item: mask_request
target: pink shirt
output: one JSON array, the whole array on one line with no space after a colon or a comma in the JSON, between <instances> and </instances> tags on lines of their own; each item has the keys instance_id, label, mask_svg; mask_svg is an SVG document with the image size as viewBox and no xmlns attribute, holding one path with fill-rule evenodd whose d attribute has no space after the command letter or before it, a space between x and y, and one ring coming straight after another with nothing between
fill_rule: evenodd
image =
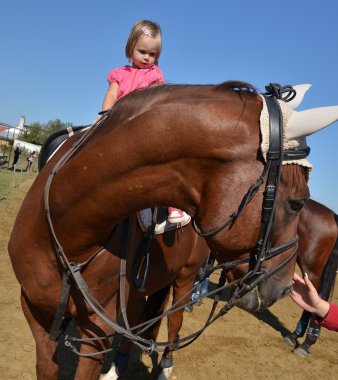
<instances>
[{"instance_id":1,"label":"pink shirt","mask_svg":"<svg viewBox=\"0 0 338 380\"><path fill-rule=\"evenodd\" d=\"M115 82L119 85L119 89L117 99L119 99L122 97L135 90L147 87L153 84L162 84L164 83L162 71L155 65L154 65L149 68L145 69L140 69L129 66L125 66L117 69L113 69L108 75L107 79L109 83Z\"/></svg>"},{"instance_id":2,"label":"pink shirt","mask_svg":"<svg viewBox=\"0 0 338 380\"><path fill-rule=\"evenodd\" d=\"M337 331L338 331L338 305L330 303L330 308L328 314L324 317L326 318L316 318L316 323L330 330Z\"/></svg>"}]
</instances>

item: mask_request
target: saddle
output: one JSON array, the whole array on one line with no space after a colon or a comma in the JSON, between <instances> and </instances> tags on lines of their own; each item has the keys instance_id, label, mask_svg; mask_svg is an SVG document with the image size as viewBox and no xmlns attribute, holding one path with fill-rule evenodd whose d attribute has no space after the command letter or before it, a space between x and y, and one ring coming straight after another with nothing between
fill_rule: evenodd
<instances>
[{"instance_id":1,"label":"saddle","mask_svg":"<svg viewBox=\"0 0 338 380\"><path fill-rule=\"evenodd\" d=\"M173 230L181 228L191 222L191 216L181 223L170 223L168 220L168 212L166 207L157 207L155 208L149 208L142 210L137 213L137 220L144 234L143 241L133 264L134 268L138 268L136 278L133 279L134 286L138 291L143 292L145 291L145 283L147 279L149 268L149 255L152 242L155 236Z\"/></svg>"}]
</instances>

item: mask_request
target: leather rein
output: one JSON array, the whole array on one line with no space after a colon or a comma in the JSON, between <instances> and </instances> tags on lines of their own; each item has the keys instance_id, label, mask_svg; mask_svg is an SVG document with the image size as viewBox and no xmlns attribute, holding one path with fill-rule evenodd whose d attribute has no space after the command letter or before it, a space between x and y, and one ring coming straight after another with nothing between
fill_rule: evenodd
<instances>
[{"instance_id":1,"label":"leather rein","mask_svg":"<svg viewBox=\"0 0 338 380\"><path fill-rule=\"evenodd\" d=\"M194 226L198 235L211 238L235 221L244 208L252 199L266 178L266 188L263 203L263 213L260 236L254 254L250 257L214 266L206 274L205 278L218 269L229 270L237 265L248 262L253 263L253 268L241 279L236 281L237 286L233 295L226 305L214 316L221 291L235 283L225 284L225 279L222 275L218 288L206 294L205 296L215 295L214 304L205 325L199 330L189 336L176 341L174 350L178 350L193 342L212 323L227 312L235 305L236 301L262 281L270 277L288 263L296 253L297 249L282 263L269 272L263 271L261 267L262 262L269 259L290 248L297 245L298 237L275 247L271 247L277 192L283 159L292 159L308 156L308 151L283 151L282 141L283 125L275 92L284 93L271 83L265 96L270 115L270 145L264 170L257 182L250 188L243 199L239 208L225 223L213 231L205 233L199 230L194 221ZM44 200L46 216L53 244L59 260L64 269L62 283L61 300L55 316L51 332L51 338L55 340L64 334L64 322L71 285L75 283L87 303L98 316L111 328L116 332L121 334L145 351L150 353L154 350L160 352L167 351L173 342L156 342L141 338L140 334L154 324L160 319L174 312L182 309L186 306L177 306L187 294L183 296L163 314L137 326L130 327L126 317L125 296L121 289L125 287L126 269L126 257L121 257L120 284L121 310L126 328L118 324L112 318L91 292L82 276L81 271L103 250L100 249L92 254L84 263L77 264L69 262L65 253L55 233L50 213L49 202L49 191L53 177L63 165L78 152L89 139L102 125L109 115L109 111L86 132L56 164L50 173L46 183ZM97 340L101 341L109 338L114 334L106 336L86 339L65 336L65 344L80 356L94 356L111 351L110 348L99 352L83 355L72 345L75 341L90 343ZM189 291L190 295L195 289L196 285ZM290 95L290 87L287 91Z\"/></svg>"}]
</instances>

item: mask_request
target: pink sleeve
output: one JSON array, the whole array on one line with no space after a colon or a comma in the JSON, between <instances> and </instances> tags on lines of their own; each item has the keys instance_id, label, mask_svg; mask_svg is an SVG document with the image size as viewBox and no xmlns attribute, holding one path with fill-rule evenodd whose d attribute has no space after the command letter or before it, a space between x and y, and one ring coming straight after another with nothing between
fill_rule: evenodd
<instances>
[{"instance_id":1,"label":"pink sleeve","mask_svg":"<svg viewBox=\"0 0 338 380\"><path fill-rule=\"evenodd\" d=\"M338 305L332 304L331 302L329 311L327 315L323 319L319 318L316 319L316 323L317 323L321 326L334 331L338 331Z\"/></svg>"},{"instance_id":2,"label":"pink sleeve","mask_svg":"<svg viewBox=\"0 0 338 380\"><path fill-rule=\"evenodd\" d=\"M156 79L157 80L153 81L159 84L164 84L163 73L156 65Z\"/></svg>"},{"instance_id":3,"label":"pink sleeve","mask_svg":"<svg viewBox=\"0 0 338 380\"><path fill-rule=\"evenodd\" d=\"M108 80L109 84L115 82L118 84L120 84L121 76L121 70L119 67L118 69L114 69L110 71L107 77L107 82Z\"/></svg>"}]
</instances>

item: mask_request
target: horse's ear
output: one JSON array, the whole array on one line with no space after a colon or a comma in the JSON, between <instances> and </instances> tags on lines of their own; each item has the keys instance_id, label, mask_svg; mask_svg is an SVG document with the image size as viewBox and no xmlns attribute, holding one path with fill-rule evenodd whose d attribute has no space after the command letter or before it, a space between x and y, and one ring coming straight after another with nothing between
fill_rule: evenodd
<instances>
[{"instance_id":1,"label":"horse's ear","mask_svg":"<svg viewBox=\"0 0 338 380\"><path fill-rule=\"evenodd\" d=\"M330 125L338 120L338 106L330 106L328 107L324 107L316 108L298 112L294 111L291 116L285 127L285 136L287 140L308 136Z\"/></svg>"},{"instance_id":2,"label":"horse's ear","mask_svg":"<svg viewBox=\"0 0 338 380\"><path fill-rule=\"evenodd\" d=\"M305 93L309 90L312 85L310 84L299 84L301 85L297 85L293 86L293 88L296 92L296 94L295 98L288 102L287 103L287 104L290 108L295 109L300 105L304 97Z\"/></svg>"}]
</instances>

